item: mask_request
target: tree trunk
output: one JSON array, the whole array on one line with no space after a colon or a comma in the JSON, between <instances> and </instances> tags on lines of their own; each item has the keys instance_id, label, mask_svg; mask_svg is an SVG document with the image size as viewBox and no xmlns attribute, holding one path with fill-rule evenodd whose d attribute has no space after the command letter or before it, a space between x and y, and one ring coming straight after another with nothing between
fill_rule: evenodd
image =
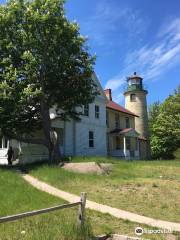
<instances>
[{"instance_id":1,"label":"tree trunk","mask_svg":"<svg viewBox=\"0 0 180 240\"><path fill-rule=\"evenodd\" d=\"M42 121L43 129L46 140L46 145L48 149L49 153L49 165L56 164L60 161L60 151L58 147L58 138L56 142L52 141L51 134L52 129L51 128L51 121L50 117L48 104L47 104L43 98L42 97L41 104L41 109Z\"/></svg>"},{"instance_id":2,"label":"tree trunk","mask_svg":"<svg viewBox=\"0 0 180 240\"><path fill-rule=\"evenodd\" d=\"M57 143L54 145L53 146L52 155L53 159L53 163L56 164L58 164L60 162L61 158L60 149L59 150L58 140Z\"/></svg>"},{"instance_id":3,"label":"tree trunk","mask_svg":"<svg viewBox=\"0 0 180 240\"><path fill-rule=\"evenodd\" d=\"M59 163L61 159L61 155L59 149L58 143L54 145L52 143L51 147L48 147L49 155L49 165L56 164L58 164Z\"/></svg>"}]
</instances>

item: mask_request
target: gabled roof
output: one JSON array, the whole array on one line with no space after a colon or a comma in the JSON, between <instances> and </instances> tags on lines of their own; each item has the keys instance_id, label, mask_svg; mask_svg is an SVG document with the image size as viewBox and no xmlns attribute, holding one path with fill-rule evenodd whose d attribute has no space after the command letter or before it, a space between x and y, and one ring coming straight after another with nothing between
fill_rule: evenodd
<instances>
[{"instance_id":1,"label":"gabled roof","mask_svg":"<svg viewBox=\"0 0 180 240\"><path fill-rule=\"evenodd\" d=\"M113 101L108 100L107 104L106 105L107 108L120 112L122 112L136 117L140 117L139 116L128 110L118 104Z\"/></svg>"},{"instance_id":2,"label":"gabled roof","mask_svg":"<svg viewBox=\"0 0 180 240\"><path fill-rule=\"evenodd\" d=\"M103 89L99 80L95 72L93 72L92 77L92 78L97 86L99 90L101 98L102 97L107 103L107 99Z\"/></svg>"}]
</instances>

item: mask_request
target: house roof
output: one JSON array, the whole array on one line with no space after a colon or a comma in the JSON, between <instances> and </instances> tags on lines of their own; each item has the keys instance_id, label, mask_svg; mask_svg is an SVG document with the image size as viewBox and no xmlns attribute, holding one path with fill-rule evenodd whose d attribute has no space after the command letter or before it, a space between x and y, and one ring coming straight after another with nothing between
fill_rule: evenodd
<instances>
[{"instance_id":1,"label":"house roof","mask_svg":"<svg viewBox=\"0 0 180 240\"><path fill-rule=\"evenodd\" d=\"M127 128L123 129L115 129L109 133L116 133L123 134L128 132L134 129L132 128Z\"/></svg>"},{"instance_id":2,"label":"house roof","mask_svg":"<svg viewBox=\"0 0 180 240\"><path fill-rule=\"evenodd\" d=\"M136 117L140 117L139 116L128 110L118 104L113 101L110 101L110 99L107 103L106 107L108 108L116 111L125 113Z\"/></svg>"},{"instance_id":3,"label":"house roof","mask_svg":"<svg viewBox=\"0 0 180 240\"><path fill-rule=\"evenodd\" d=\"M109 133L111 134L115 134L116 136L116 134L120 135L131 136L138 137L139 135L137 131L135 129L131 128L126 128L124 129L115 129Z\"/></svg>"}]
</instances>

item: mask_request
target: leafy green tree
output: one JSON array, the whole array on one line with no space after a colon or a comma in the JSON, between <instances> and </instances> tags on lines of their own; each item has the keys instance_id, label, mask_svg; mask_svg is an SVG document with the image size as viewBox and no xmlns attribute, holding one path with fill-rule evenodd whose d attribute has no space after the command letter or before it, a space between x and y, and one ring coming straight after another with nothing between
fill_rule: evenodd
<instances>
[{"instance_id":1,"label":"leafy green tree","mask_svg":"<svg viewBox=\"0 0 180 240\"><path fill-rule=\"evenodd\" d=\"M155 158L173 158L173 152L180 147L180 87L177 87L179 88L175 91L174 95L169 96L160 106L154 108L152 108L157 110L158 111L154 111L154 115L153 122L151 118L150 120L151 138L151 142L152 156ZM150 115L152 116L152 112Z\"/></svg>"},{"instance_id":2,"label":"leafy green tree","mask_svg":"<svg viewBox=\"0 0 180 240\"><path fill-rule=\"evenodd\" d=\"M157 119L158 116L160 112L160 107L161 105L159 101L158 101L154 103L149 106L148 117L149 123L150 135L152 131L152 128Z\"/></svg>"},{"instance_id":3,"label":"leafy green tree","mask_svg":"<svg viewBox=\"0 0 180 240\"><path fill-rule=\"evenodd\" d=\"M89 54L85 38L80 35L78 24L69 22L65 15L63 0L36 0L32 1L18 0L10 0L7 4L0 6L0 124L1 134L6 136L11 139L16 139L23 142L35 144L43 144L49 149L49 161L52 162L59 157L59 152L58 148L53 142L51 138L51 128L50 109L55 107L59 118L64 120L73 119L79 119L79 112L76 111L77 107L92 102L94 97L97 93L97 89L92 79L93 67L95 58ZM43 129L43 137L39 139L36 138L35 132L40 129Z\"/></svg>"}]
</instances>

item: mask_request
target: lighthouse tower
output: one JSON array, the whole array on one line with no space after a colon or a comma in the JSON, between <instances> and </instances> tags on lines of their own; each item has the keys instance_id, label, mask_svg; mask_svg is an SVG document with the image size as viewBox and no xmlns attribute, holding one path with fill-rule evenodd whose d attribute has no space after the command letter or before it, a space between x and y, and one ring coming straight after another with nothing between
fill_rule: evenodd
<instances>
[{"instance_id":1,"label":"lighthouse tower","mask_svg":"<svg viewBox=\"0 0 180 240\"><path fill-rule=\"evenodd\" d=\"M143 79L134 72L135 73L131 76L127 78L127 85L128 83L127 89L124 93L125 99L125 108L131 111L140 117L135 117L135 130L140 134L139 138L140 152L141 158L144 158L149 159L150 157L150 153L149 132L148 123L147 104L146 97L148 93L148 91L144 89L143 84Z\"/></svg>"}]
</instances>

